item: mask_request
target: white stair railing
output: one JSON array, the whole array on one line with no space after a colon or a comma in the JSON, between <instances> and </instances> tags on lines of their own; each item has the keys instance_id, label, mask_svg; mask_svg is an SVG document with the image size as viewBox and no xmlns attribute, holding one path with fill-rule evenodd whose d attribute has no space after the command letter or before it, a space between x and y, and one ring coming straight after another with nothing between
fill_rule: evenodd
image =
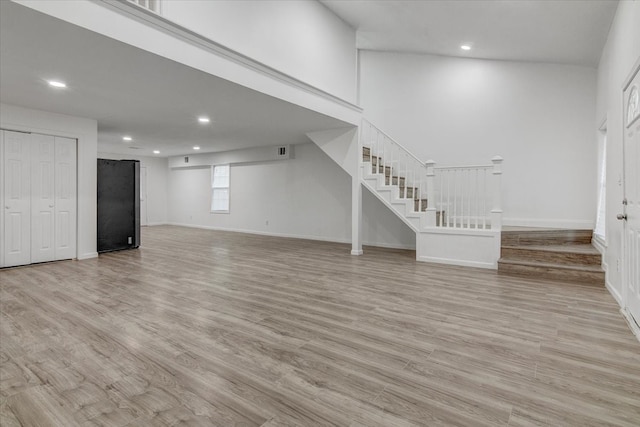
<instances>
[{"instance_id":1,"label":"white stair railing","mask_svg":"<svg viewBox=\"0 0 640 427\"><path fill-rule=\"evenodd\" d=\"M154 12L158 14L161 14L161 0L127 0L130 2L138 5L144 8Z\"/></svg>"},{"instance_id":2,"label":"white stair railing","mask_svg":"<svg viewBox=\"0 0 640 427\"><path fill-rule=\"evenodd\" d=\"M492 164L464 166L436 167L434 161L422 162L413 154L367 120L363 120L360 136L360 148L364 161L370 162L372 174L384 176L385 186L393 185L398 187L397 198L413 200L414 210L420 212L426 212L426 227L436 227L473 230L501 230L502 215L501 202L501 166L503 159L497 156L492 159Z\"/></svg>"},{"instance_id":3,"label":"white stair railing","mask_svg":"<svg viewBox=\"0 0 640 427\"><path fill-rule=\"evenodd\" d=\"M414 211L426 211L427 189L427 170L425 164L400 144L369 122L363 119L360 143L360 149L361 153L369 152L367 161L371 162L371 173L383 176L385 185L395 185L399 188L395 198L414 200Z\"/></svg>"},{"instance_id":4,"label":"white stair railing","mask_svg":"<svg viewBox=\"0 0 640 427\"><path fill-rule=\"evenodd\" d=\"M501 229L501 193L500 186L502 157L497 156L492 159L492 164L484 165L445 167L435 167L435 208L442 213L438 218L437 226L448 228L475 229L479 230L496 229Z\"/></svg>"}]
</instances>

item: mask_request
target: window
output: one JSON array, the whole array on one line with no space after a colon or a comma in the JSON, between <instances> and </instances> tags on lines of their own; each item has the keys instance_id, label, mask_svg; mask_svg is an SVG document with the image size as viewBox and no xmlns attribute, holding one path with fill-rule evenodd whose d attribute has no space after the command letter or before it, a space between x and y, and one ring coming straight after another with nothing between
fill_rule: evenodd
<instances>
[{"instance_id":1,"label":"window","mask_svg":"<svg viewBox=\"0 0 640 427\"><path fill-rule=\"evenodd\" d=\"M211 182L212 188L211 211L217 213L229 213L229 195L230 173L230 165L216 165L212 167L212 178Z\"/></svg>"}]
</instances>

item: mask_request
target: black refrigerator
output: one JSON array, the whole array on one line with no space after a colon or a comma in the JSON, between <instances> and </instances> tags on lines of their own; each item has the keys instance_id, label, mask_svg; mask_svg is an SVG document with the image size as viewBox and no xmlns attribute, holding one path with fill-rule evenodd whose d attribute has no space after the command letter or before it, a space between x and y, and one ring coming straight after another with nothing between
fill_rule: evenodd
<instances>
[{"instance_id":1,"label":"black refrigerator","mask_svg":"<svg viewBox=\"0 0 640 427\"><path fill-rule=\"evenodd\" d=\"M136 248L140 246L140 163L136 160L119 160L97 159L97 248L100 253L118 250Z\"/></svg>"}]
</instances>

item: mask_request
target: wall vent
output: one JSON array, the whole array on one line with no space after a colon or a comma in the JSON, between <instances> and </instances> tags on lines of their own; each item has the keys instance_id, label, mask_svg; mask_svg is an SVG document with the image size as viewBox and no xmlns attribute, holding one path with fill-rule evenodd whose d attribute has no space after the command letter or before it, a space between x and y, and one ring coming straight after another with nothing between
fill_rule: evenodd
<instances>
[{"instance_id":1,"label":"wall vent","mask_svg":"<svg viewBox=\"0 0 640 427\"><path fill-rule=\"evenodd\" d=\"M277 154L279 157L283 157L287 156L287 147L285 146L280 146L282 147L277 147Z\"/></svg>"},{"instance_id":2,"label":"wall vent","mask_svg":"<svg viewBox=\"0 0 640 427\"><path fill-rule=\"evenodd\" d=\"M186 156L184 158L184 163L189 163L189 158L190 157Z\"/></svg>"}]
</instances>

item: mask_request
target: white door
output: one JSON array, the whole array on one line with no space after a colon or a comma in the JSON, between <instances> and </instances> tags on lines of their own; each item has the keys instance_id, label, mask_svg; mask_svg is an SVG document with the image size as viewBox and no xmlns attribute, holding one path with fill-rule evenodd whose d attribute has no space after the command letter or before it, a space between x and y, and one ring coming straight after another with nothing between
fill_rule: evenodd
<instances>
[{"instance_id":1,"label":"white door","mask_svg":"<svg viewBox=\"0 0 640 427\"><path fill-rule=\"evenodd\" d=\"M55 220L55 232L54 236L55 248L55 255L54 259L58 260L65 259L70 259L76 257L76 235L77 231L76 220L77 209L76 196L76 140L67 138L55 137L55 208L54 212Z\"/></svg>"},{"instance_id":2,"label":"white door","mask_svg":"<svg viewBox=\"0 0 640 427\"><path fill-rule=\"evenodd\" d=\"M148 226L147 207L147 167L140 167L140 216L141 226Z\"/></svg>"},{"instance_id":3,"label":"white door","mask_svg":"<svg viewBox=\"0 0 640 427\"><path fill-rule=\"evenodd\" d=\"M626 309L640 326L640 71L640 61L624 90L624 194L626 202L624 209L625 220L623 228L624 232L623 245L623 278L624 296Z\"/></svg>"},{"instance_id":4,"label":"white door","mask_svg":"<svg viewBox=\"0 0 640 427\"><path fill-rule=\"evenodd\" d=\"M4 215L2 227L3 241L4 267L28 264L31 262L30 239L31 224L30 193L30 135L24 133L4 131L3 169L0 174L4 177L3 201Z\"/></svg>"},{"instance_id":5,"label":"white door","mask_svg":"<svg viewBox=\"0 0 640 427\"><path fill-rule=\"evenodd\" d=\"M54 187L54 170L55 166L54 159L54 136L31 134L31 141L31 263L51 261L55 259L54 230L54 204L55 200Z\"/></svg>"}]
</instances>

